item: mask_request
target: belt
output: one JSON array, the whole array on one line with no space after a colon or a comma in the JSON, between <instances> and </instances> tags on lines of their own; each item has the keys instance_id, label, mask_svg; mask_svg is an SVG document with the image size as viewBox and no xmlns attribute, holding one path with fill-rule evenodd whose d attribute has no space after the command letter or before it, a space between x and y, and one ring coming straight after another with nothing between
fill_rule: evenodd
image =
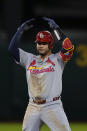
<instances>
[{"instance_id":1,"label":"belt","mask_svg":"<svg viewBox=\"0 0 87 131\"><path fill-rule=\"evenodd\" d=\"M45 104L47 102L46 99L42 99L38 97L36 97L33 101L34 103L39 104ZM48 102L50 102L54 101L59 100L60 96L59 97L55 97Z\"/></svg>"}]
</instances>

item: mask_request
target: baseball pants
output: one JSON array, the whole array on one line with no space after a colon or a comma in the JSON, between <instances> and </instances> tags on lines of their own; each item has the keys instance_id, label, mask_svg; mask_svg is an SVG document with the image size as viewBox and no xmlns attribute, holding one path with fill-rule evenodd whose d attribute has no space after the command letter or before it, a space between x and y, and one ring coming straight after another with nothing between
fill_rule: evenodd
<instances>
[{"instance_id":1,"label":"baseball pants","mask_svg":"<svg viewBox=\"0 0 87 131\"><path fill-rule=\"evenodd\" d=\"M51 130L52 131L71 131L68 120L67 119L66 115L63 108L61 100L57 100L56 102L51 102L48 104L44 104L38 105L30 102L28 106L27 105L27 109L24 117L23 123L23 127L22 130L25 131L40 131L42 124L45 123Z\"/></svg>"}]
</instances>

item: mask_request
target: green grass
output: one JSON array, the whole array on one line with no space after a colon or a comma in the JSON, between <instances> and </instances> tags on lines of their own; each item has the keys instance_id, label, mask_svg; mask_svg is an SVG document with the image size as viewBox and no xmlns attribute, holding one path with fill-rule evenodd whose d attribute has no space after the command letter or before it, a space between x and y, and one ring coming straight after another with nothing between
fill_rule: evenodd
<instances>
[{"instance_id":1,"label":"green grass","mask_svg":"<svg viewBox=\"0 0 87 131\"><path fill-rule=\"evenodd\" d=\"M87 123L71 123L70 126L72 131L87 131Z\"/></svg>"},{"instance_id":2,"label":"green grass","mask_svg":"<svg viewBox=\"0 0 87 131\"><path fill-rule=\"evenodd\" d=\"M0 123L0 131L22 131L22 124L20 123ZM71 129L73 131L87 131L87 123L70 123ZM41 130L42 131L50 131L50 129L46 126L44 125Z\"/></svg>"}]
</instances>

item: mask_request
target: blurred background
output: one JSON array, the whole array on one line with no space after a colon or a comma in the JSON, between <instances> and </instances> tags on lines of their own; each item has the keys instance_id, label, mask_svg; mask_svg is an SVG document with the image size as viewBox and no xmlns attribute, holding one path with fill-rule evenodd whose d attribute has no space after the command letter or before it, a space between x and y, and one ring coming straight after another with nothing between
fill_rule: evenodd
<instances>
[{"instance_id":1,"label":"blurred background","mask_svg":"<svg viewBox=\"0 0 87 131\"><path fill-rule=\"evenodd\" d=\"M62 99L65 111L67 115L70 122L77 121L86 122L87 120L87 22L86 24L87 18L87 1L83 0L71 0L73 1L67 0L52 0L54 1L48 0L44 1L36 0L37 1L31 0L13 0L15 1L9 0L0 0L0 121L22 121L28 101L28 96L26 79L25 70L21 67L15 64L13 60L9 55L8 53L8 49L9 43L13 35L21 24L28 19L40 16L40 17L44 16L49 17L55 20L55 21L70 39L75 46L75 50L72 59L68 62L63 74L63 86ZM30 44L31 43L25 41L25 37L23 37L23 41L22 45L21 45L23 49L33 52L32 43ZM34 34L31 32L30 38L31 40Z\"/></svg>"}]
</instances>

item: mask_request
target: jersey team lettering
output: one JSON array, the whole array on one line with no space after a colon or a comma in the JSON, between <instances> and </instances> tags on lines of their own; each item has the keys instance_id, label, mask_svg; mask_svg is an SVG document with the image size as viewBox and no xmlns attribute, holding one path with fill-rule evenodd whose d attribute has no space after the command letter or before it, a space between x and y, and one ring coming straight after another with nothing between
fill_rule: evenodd
<instances>
[{"instance_id":1,"label":"jersey team lettering","mask_svg":"<svg viewBox=\"0 0 87 131\"><path fill-rule=\"evenodd\" d=\"M30 70L30 73L33 74L38 74L46 72L54 72L56 70L52 67L55 67L55 63L48 58L46 62L47 62L47 64L42 66L42 67L35 66L36 62L35 58L33 61L32 61L27 69L27 71ZM46 66L50 65L48 64L52 64L48 67L46 67Z\"/></svg>"},{"instance_id":2,"label":"jersey team lettering","mask_svg":"<svg viewBox=\"0 0 87 131\"><path fill-rule=\"evenodd\" d=\"M29 68L28 70L30 70L30 72L31 74L39 74L44 72L54 72L55 71L54 68L51 66L49 68L44 68L44 69L39 70L37 69L38 67L36 67L36 69L33 69L33 67ZM35 67L34 67L35 68Z\"/></svg>"}]
</instances>

